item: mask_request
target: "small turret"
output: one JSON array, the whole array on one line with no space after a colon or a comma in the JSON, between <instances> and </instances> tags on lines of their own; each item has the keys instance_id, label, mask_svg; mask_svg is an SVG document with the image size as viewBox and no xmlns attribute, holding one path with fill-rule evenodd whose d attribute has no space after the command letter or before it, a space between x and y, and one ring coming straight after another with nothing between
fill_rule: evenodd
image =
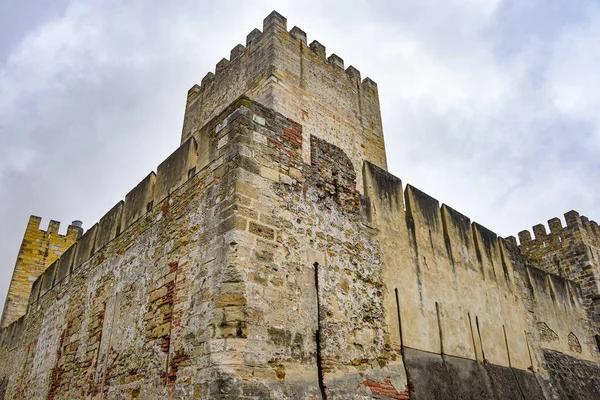
<instances>
[{"instance_id":1,"label":"small turret","mask_svg":"<svg viewBox=\"0 0 600 400\"><path fill-rule=\"evenodd\" d=\"M49 222L47 230L40 229L41 218L32 215L29 219L14 269L12 278L7 295L0 324L3 328L26 313L33 282L75 242L81 234L81 221L74 221L67 230L66 236L59 234L60 222L53 220Z\"/></svg>"}]
</instances>

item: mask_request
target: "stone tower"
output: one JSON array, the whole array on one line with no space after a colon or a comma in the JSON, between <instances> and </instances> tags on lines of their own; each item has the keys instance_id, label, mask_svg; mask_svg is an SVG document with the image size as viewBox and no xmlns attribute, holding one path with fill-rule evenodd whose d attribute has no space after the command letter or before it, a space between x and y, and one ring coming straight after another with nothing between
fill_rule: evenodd
<instances>
[{"instance_id":1,"label":"stone tower","mask_svg":"<svg viewBox=\"0 0 600 400\"><path fill-rule=\"evenodd\" d=\"M26 313L0 331L0 399L93 398L210 399L534 399L600 398L600 358L594 336L599 332L592 319L595 274L561 273L547 266L548 254L512 237L505 239L386 171L377 86L334 55L325 57L325 48L314 40L308 47L305 32L295 27L288 32L285 18L274 12L265 19L262 31L251 31L245 47L240 45L197 85L189 91L180 147L147 176L33 282ZM590 242L577 227L555 240L574 244L560 247L570 271L595 271Z\"/></svg>"},{"instance_id":2,"label":"stone tower","mask_svg":"<svg viewBox=\"0 0 600 400\"><path fill-rule=\"evenodd\" d=\"M13 322L25 314L27 307L33 282L57 259L74 243L80 235L80 227L72 225L68 227L66 236L58 234L60 223L56 221L50 221L47 231L39 229L41 218L36 216L30 216L15 265L2 316L0 327L4 327Z\"/></svg>"},{"instance_id":3,"label":"stone tower","mask_svg":"<svg viewBox=\"0 0 600 400\"><path fill-rule=\"evenodd\" d=\"M222 59L216 66L215 73L209 72L202 80L201 85L192 87L188 93L181 143L193 136L203 145L202 139L198 135L199 129L220 113L233 101L243 95L303 125L303 139L302 161L310 164L309 138L313 135L341 148L352 162L357 175L357 187L362 193L362 163L366 160L386 171L387 167L377 85L368 77L361 80L361 73L351 65L344 70L344 60L335 54L326 57L326 47L314 39L308 46L306 33L294 26L288 33L286 18L273 11L264 21L262 32L255 28L247 37L246 46L238 45L231 50L230 59Z\"/></svg>"}]
</instances>

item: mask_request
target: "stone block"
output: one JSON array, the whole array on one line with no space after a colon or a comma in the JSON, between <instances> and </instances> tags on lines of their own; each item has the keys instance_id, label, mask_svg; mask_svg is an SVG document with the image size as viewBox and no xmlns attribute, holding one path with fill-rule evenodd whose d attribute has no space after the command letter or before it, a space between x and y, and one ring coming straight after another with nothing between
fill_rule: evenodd
<instances>
[{"instance_id":1,"label":"stone block","mask_svg":"<svg viewBox=\"0 0 600 400\"><path fill-rule=\"evenodd\" d=\"M55 283L58 283L64 279L68 275L69 275L72 270L72 266L77 247L77 243L75 243L65 251L58 261L58 267L55 279Z\"/></svg>"},{"instance_id":2,"label":"stone block","mask_svg":"<svg viewBox=\"0 0 600 400\"><path fill-rule=\"evenodd\" d=\"M94 249L97 231L98 229L98 224L94 224L77 242L77 249L75 259L73 266L73 271L77 268L83 263L89 259L94 253Z\"/></svg>"},{"instance_id":3,"label":"stone block","mask_svg":"<svg viewBox=\"0 0 600 400\"><path fill-rule=\"evenodd\" d=\"M241 306L246 305L246 299L243 293L234 293L232 294L227 294L216 296L215 301L215 307L217 308L235 306Z\"/></svg>"},{"instance_id":4,"label":"stone block","mask_svg":"<svg viewBox=\"0 0 600 400\"><path fill-rule=\"evenodd\" d=\"M24 318L22 317L12 323L13 326L9 349L13 349L19 345L20 341L20 339L23 327Z\"/></svg>"},{"instance_id":5,"label":"stone block","mask_svg":"<svg viewBox=\"0 0 600 400\"><path fill-rule=\"evenodd\" d=\"M57 263L56 261L53 263L44 271L43 276L42 284L40 294L40 296L42 296L50 290L54 285L54 279L57 267Z\"/></svg>"},{"instance_id":6,"label":"stone block","mask_svg":"<svg viewBox=\"0 0 600 400\"><path fill-rule=\"evenodd\" d=\"M29 305L30 305L34 303L38 300L41 289L43 277L42 273L33 283L31 293L30 292Z\"/></svg>"},{"instance_id":7,"label":"stone block","mask_svg":"<svg viewBox=\"0 0 600 400\"><path fill-rule=\"evenodd\" d=\"M98 224L98 231L96 241L96 249L99 249L103 247L117 236L121 230L122 214L124 202L120 201L108 212L101 218Z\"/></svg>"},{"instance_id":8,"label":"stone block","mask_svg":"<svg viewBox=\"0 0 600 400\"><path fill-rule=\"evenodd\" d=\"M196 165L197 153L196 142L192 137L185 142L163 162L158 166L156 176L156 183L154 193L154 204L158 204L171 193L178 188L189 179L189 173Z\"/></svg>"},{"instance_id":9,"label":"stone block","mask_svg":"<svg viewBox=\"0 0 600 400\"><path fill-rule=\"evenodd\" d=\"M154 337L157 338L163 337L169 335L171 327L171 323L167 322L160 325L155 328L154 328L152 332Z\"/></svg>"},{"instance_id":10,"label":"stone block","mask_svg":"<svg viewBox=\"0 0 600 400\"><path fill-rule=\"evenodd\" d=\"M249 226L249 232L256 235L266 239L273 240L274 238L274 231L273 229L263 225L257 223L252 221L250 221Z\"/></svg>"},{"instance_id":11,"label":"stone block","mask_svg":"<svg viewBox=\"0 0 600 400\"><path fill-rule=\"evenodd\" d=\"M152 208L154 196L154 189L156 176L155 172L151 172L133 189L126 195L123 213L122 231L123 231Z\"/></svg>"}]
</instances>

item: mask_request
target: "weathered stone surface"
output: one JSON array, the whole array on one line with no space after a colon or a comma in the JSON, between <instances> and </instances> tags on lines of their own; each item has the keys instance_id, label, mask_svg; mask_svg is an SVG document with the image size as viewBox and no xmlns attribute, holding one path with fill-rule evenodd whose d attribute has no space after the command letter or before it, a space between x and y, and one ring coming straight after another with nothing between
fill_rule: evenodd
<instances>
[{"instance_id":1,"label":"weathered stone surface","mask_svg":"<svg viewBox=\"0 0 600 400\"><path fill-rule=\"evenodd\" d=\"M133 189L125 196L125 202L123 210L123 218L121 230L124 230L139 218L148 212L153 205L154 195L154 189L156 176L155 172L151 172Z\"/></svg>"},{"instance_id":2,"label":"weathered stone surface","mask_svg":"<svg viewBox=\"0 0 600 400\"><path fill-rule=\"evenodd\" d=\"M64 252L60 257L58 261L58 267L56 273L55 280L55 284L60 283L65 277L71 273L76 251L78 245L75 243Z\"/></svg>"},{"instance_id":3,"label":"weathered stone surface","mask_svg":"<svg viewBox=\"0 0 600 400\"><path fill-rule=\"evenodd\" d=\"M578 398L585 399L595 399L600 398L600 365L580 360L574 357L549 350L545 350L544 357L549 371L553 388L561 398L568 399L574 399Z\"/></svg>"},{"instance_id":4,"label":"weathered stone surface","mask_svg":"<svg viewBox=\"0 0 600 400\"><path fill-rule=\"evenodd\" d=\"M121 231L122 216L124 202L120 201L107 213L101 218L98 224L98 229L95 248L97 249L101 249L109 242L115 238Z\"/></svg>"},{"instance_id":5,"label":"weathered stone surface","mask_svg":"<svg viewBox=\"0 0 600 400\"><path fill-rule=\"evenodd\" d=\"M594 379L582 378L580 372L597 374L598 358L590 319L595 248L581 237L582 229L600 233L593 223L570 212L564 244L577 250L568 261L581 270L579 286L566 276L536 267L547 262L542 250L533 255L513 240L506 240L423 192L386 172L376 84L352 67L343 70L340 57L326 57L325 48L316 41L306 48L306 34L297 28L288 34L285 18L275 12L265 19L262 32L255 30L217 68L189 91L181 147L133 190L70 248L52 245L32 221L33 245L27 233L13 284L33 289L26 314L0 331L0 394L17 399L67 398L370 399L500 399L585 398L597 394ZM44 266L34 274L22 274L25 258ZM46 259L62 256L60 260L44 272ZM538 225L536 236L549 235ZM59 229L52 223L47 236Z\"/></svg>"},{"instance_id":6,"label":"weathered stone surface","mask_svg":"<svg viewBox=\"0 0 600 400\"><path fill-rule=\"evenodd\" d=\"M164 198L168 196L171 191L179 187L188 180L190 172L196 165L197 153L196 142L194 138L191 138L186 141L173 153L157 167L156 183L154 191L154 203L158 205Z\"/></svg>"},{"instance_id":7,"label":"weathered stone surface","mask_svg":"<svg viewBox=\"0 0 600 400\"><path fill-rule=\"evenodd\" d=\"M98 228L98 224L94 224L77 242L77 249L73 265L73 269L77 268L83 263L89 259L94 253L95 249L96 239Z\"/></svg>"},{"instance_id":8,"label":"weathered stone surface","mask_svg":"<svg viewBox=\"0 0 600 400\"><path fill-rule=\"evenodd\" d=\"M80 234L79 229L70 225L65 236L58 233L60 223L56 221L51 221L47 230L40 230L41 217L31 216L24 235L5 303L0 326L4 327L25 314L30 296L33 282L68 248L76 241Z\"/></svg>"}]
</instances>

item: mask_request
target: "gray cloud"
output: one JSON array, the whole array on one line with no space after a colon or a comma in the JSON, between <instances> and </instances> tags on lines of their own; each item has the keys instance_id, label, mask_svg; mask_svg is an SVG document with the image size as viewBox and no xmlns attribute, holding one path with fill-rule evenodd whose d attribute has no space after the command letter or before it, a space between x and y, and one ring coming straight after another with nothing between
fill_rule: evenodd
<instances>
[{"instance_id":1,"label":"gray cloud","mask_svg":"<svg viewBox=\"0 0 600 400\"><path fill-rule=\"evenodd\" d=\"M178 145L186 92L254 28L261 28L261 20L274 8L308 33L310 42L315 38L379 84L390 171L502 235L510 235L574 208L593 217L600 202L594 183L600 169L597 155L600 144L600 79L595 71L600 60L600 9L594 1L571 2L454 0L450 1L355 2L323 1L310 4L287 1L236 1L124 2L100 1L66 1L28 5L23 2L5 2L0 5L0 204L0 300L4 298L24 228L30 213L44 217L43 227L50 218L63 221L63 232L69 220L82 219L88 228Z\"/></svg>"}]
</instances>

